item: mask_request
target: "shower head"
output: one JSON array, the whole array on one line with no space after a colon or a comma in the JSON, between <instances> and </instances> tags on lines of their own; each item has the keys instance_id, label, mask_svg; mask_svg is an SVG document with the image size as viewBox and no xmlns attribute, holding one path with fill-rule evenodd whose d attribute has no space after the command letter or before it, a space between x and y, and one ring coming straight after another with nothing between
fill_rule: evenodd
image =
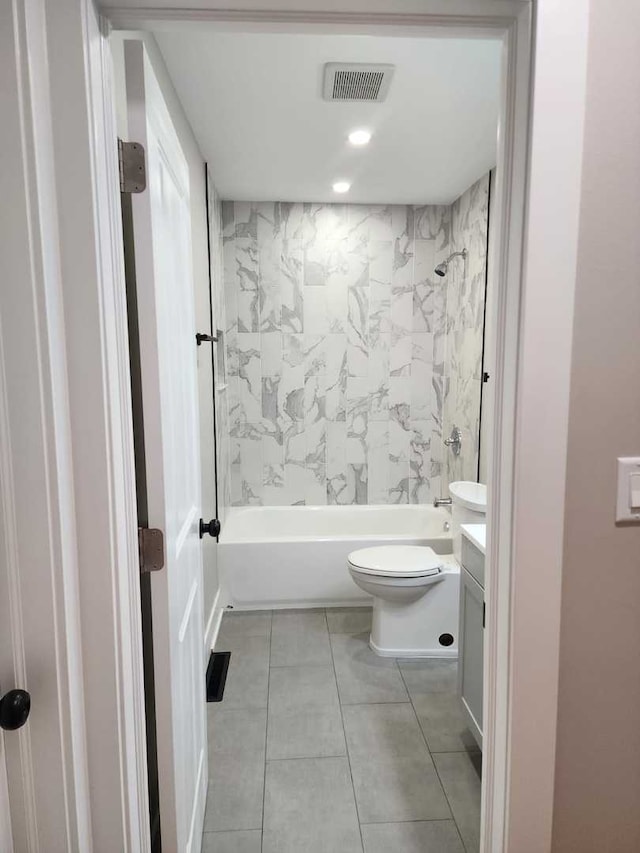
<instances>
[{"instance_id":1,"label":"shower head","mask_svg":"<svg viewBox=\"0 0 640 853\"><path fill-rule=\"evenodd\" d=\"M436 266L434 271L439 277L444 277L447 273L449 264L454 257L461 256L466 259L467 253L466 247L460 251L454 252L449 255L445 260Z\"/></svg>"}]
</instances>

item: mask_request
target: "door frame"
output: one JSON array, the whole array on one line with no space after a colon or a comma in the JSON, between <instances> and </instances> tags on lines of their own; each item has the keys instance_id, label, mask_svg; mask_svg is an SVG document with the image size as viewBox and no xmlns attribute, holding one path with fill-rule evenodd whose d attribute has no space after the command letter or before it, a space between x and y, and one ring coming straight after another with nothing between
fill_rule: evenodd
<instances>
[{"instance_id":1,"label":"door frame","mask_svg":"<svg viewBox=\"0 0 640 853\"><path fill-rule=\"evenodd\" d=\"M149 850L138 566L126 310L111 71L107 39L110 27L129 29L181 24L259 30L414 34L434 30L445 35L486 32L502 35L506 84L499 134L499 171L494 198L490 264L497 283L489 320L495 330L495 346L489 356L495 382L491 435L492 459L488 514L494 520L488 542L490 605L486 638L485 749L481 851L550 850L553 804L567 424L584 104L586 97L586 42L589 12L582 0L522 2L515 0L396 0L397 12L367 11L365 2L350 0L351 11L312 11L305 0L287 3L288 9L265 11L229 0L200 0L201 10L189 9L189 0L173 0L173 8L142 8L146 0L123 0L119 9L104 3L102 19L91 0L58 0L55 13L46 17L44 0L13 0L14 5L41 11L40 33L45 43L33 42L31 59L41 55L47 60L57 224L42 237L46 250L60 253L64 324L56 339L64 342L69 422L62 425L72 453L74 501L62 520L75 527L78 595L68 604L81 626L81 637L67 639L77 653L82 648L87 791L94 849ZM60 390L48 374L42 381L54 393ZM46 303L45 316L54 316L56 306ZM532 31L535 35L535 61L532 65ZM554 346L541 348L551 333ZM40 199L47 188L35 187ZM5 371L18 369L5 361Z\"/></svg>"},{"instance_id":2,"label":"door frame","mask_svg":"<svg viewBox=\"0 0 640 853\"><path fill-rule=\"evenodd\" d=\"M28 851L148 850L148 814L146 800L144 732L136 729L144 717L136 703L136 685L141 677L139 602L129 569L137 560L134 484L128 482L132 452L127 349L112 346L119 319L124 317L123 291L112 287L113 271L123 265L106 210L97 208L98 196L116 183L117 154L104 157L96 140L104 136L109 117L102 101L89 101L90 81L108 80L108 65L97 12L90 4L59 3L53 16L45 0L16 0L2 4L0 98L4 211L0 240L4 276L0 288L1 333L0 362L0 569L10 591L2 603L9 611L11 650L2 649L1 688L22 687L31 692L32 710L25 727L3 738L11 771L10 794L16 844Z\"/></svg>"}]
</instances>

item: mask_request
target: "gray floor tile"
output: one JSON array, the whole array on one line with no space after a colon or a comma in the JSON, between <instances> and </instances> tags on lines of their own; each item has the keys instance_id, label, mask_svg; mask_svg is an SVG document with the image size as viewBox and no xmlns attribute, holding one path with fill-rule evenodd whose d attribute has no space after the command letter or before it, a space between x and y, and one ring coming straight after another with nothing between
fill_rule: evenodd
<instances>
[{"instance_id":1,"label":"gray floor tile","mask_svg":"<svg viewBox=\"0 0 640 853\"><path fill-rule=\"evenodd\" d=\"M252 636L269 637L271 633L272 611L253 611L251 612L225 612L222 621L218 638L217 646L220 646L220 641L228 638L240 636Z\"/></svg>"},{"instance_id":2,"label":"gray floor tile","mask_svg":"<svg viewBox=\"0 0 640 853\"><path fill-rule=\"evenodd\" d=\"M367 823L444 819L452 816L431 758L426 751L412 756L404 755L380 758L374 757L351 757L351 768L360 822Z\"/></svg>"},{"instance_id":3,"label":"gray floor tile","mask_svg":"<svg viewBox=\"0 0 640 853\"><path fill-rule=\"evenodd\" d=\"M359 607L357 608L339 608L327 609L326 614L329 631L331 634L336 633L345 633L356 634L370 632L372 620L372 609L365 607Z\"/></svg>"},{"instance_id":4,"label":"gray floor tile","mask_svg":"<svg viewBox=\"0 0 640 853\"><path fill-rule=\"evenodd\" d=\"M425 694L448 692L457 692L457 673L458 665L456 660L434 659L428 660L399 660L398 664L402 673L408 691L412 699L419 697Z\"/></svg>"},{"instance_id":5,"label":"gray floor tile","mask_svg":"<svg viewBox=\"0 0 640 853\"><path fill-rule=\"evenodd\" d=\"M305 665L325 665L331 663L331 656L326 618L323 610L286 610L275 612L272 620L271 667Z\"/></svg>"},{"instance_id":6,"label":"gray floor tile","mask_svg":"<svg viewBox=\"0 0 640 853\"><path fill-rule=\"evenodd\" d=\"M417 716L431 752L450 752L477 749L477 743L468 729L462 711L459 696L455 693L433 693L423 695L413 699L413 703Z\"/></svg>"},{"instance_id":7,"label":"gray floor tile","mask_svg":"<svg viewBox=\"0 0 640 853\"><path fill-rule=\"evenodd\" d=\"M262 825L264 779L264 755L261 751L236 754L220 754L213 757L209 769L210 777L205 816L204 831L221 830L260 829Z\"/></svg>"},{"instance_id":8,"label":"gray floor tile","mask_svg":"<svg viewBox=\"0 0 640 853\"><path fill-rule=\"evenodd\" d=\"M393 702L406 702L409 698L395 659L379 657L368 647L368 635L332 634L331 642L341 704Z\"/></svg>"},{"instance_id":9,"label":"gray floor tile","mask_svg":"<svg viewBox=\"0 0 640 853\"><path fill-rule=\"evenodd\" d=\"M215 765L216 756L224 754L238 754L244 752L261 752L264 756L266 739L267 709L247 709L225 708L222 703L210 703L207 707L209 756Z\"/></svg>"},{"instance_id":10,"label":"gray floor tile","mask_svg":"<svg viewBox=\"0 0 640 853\"><path fill-rule=\"evenodd\" d=\"M330 664L323 666L296 666L276 668L271 672L269 690L269 713L285 711L306 710L323 706L339 707L338 696L333 668Z\"/></svg>"},{"instance_id":11,"label":"gray floor tile","mask_svg":"<svg viewBox=\"0 0 640 853\"><path fill-rule=\"evenodd\" d=\"M344 706L343 710L345 730L360 820L366 822L425 820L451 817L449 809L411 703Z\"/></svg>"},{"instance_id":12,"label":"gray floor tile","mask_svg":"<svg viewBox=\"0 0 640 853\"><path fill-rule=\"evenodd\" d=\"M421 754L428 758L428 752L411 703L403 704L378 704L345 706L343 710L345 731L350 758L392 758L396 756L412 756Z\"/></svg>"},{"instance_id":13,"label":"gray floor tile","mask_svg":"<svg viewBox=\"0 0 640 853\"><path fill-rule=\"evenodd\" d=\"M277 667L271 670L269 696L269 717L267 747L267 758L272 759L323 756L337 756L346 754L342 720L334 674L332 666Z\"/></svg>"},{"instance_id":14,"label":"gray floor tile","mask_svg":"<svg viewBox=\"0 0 640 853\"><path fill-rule=\"evenodd\" d=\"M361 826L364 845L364 853L388 853L393 850L399 853L464 853L464 848L454 822L449 820L439 820L435 821L420 821L395 823L370 824Z\"/></svg>"},{"instance_id":15,"label":"gray floor tile","mask_svg":"<svg viewBox=\"0 0 640 853\"><path fill-rule=\"evenodd\" d=\"M478 769L480 754L461 753L443 753L432 756L447 796L452 812L465 846L467 853L475 853L479 848L480 820L481 781Z\"/></svg>"},{"instance_id":16,"label":"gray floor tile","mask_svg":"<svg viewBox=\"0 0 640 853\"><path fill-rule=\"evenodd\" d=\"M340 709L328 707L315 710L289 713L283 712L269 716L267 747L267 759L303 758L347 755Z\"/></svg>"},{"instance_id":17,"label":"gray floor tile","mask_svg":"<svg viewBox=\"0 0 640 853\"><path fill-rule=\"evenodd\" d=\"M296 760L274 761L267 763L263 841L263 853L335 853L363 853L360 835L347 758L318 758Z\"/></svg>"},{"instance_id":18,"label":"gray floor tile","mask_svg":"<svg viewBox=\"0 0 640 853\"><path fill-rule=\"evenodd\" d=\"M269 655L270 639L266 637L245 637L240 636L231 638L226 637L215 647L219 650L231 651L231 656L224 694L221 708L266 708L267 704L269 669Z\"/></svg>"},{"instance_id":19,"label":"gray floor tile","mask_svg":"<svg viewBox=\"0 0 640 853\"><path fill-rule=\"evenodd\" d=\"M205 833L203 836L202 853L261 853L261 848L262 834L261 830L250 830L248 831L237 831Z\"/></svg>"}]
</instances>

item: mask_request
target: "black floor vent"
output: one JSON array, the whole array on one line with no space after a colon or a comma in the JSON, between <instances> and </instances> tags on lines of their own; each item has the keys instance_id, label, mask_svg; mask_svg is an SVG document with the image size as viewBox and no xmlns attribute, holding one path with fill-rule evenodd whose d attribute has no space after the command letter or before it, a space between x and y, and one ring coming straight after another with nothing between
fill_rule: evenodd
<instances>
[{"instance_id":1,"label":"black floor vent","mask_svg":"<svg viewBox=\"0 0 640 853\"><path fill-rule=\"evenodd\" d=\"M206 686L207 702L222 702L230 658L231 652L212 652L208 663L206 675Z\"/></svg>"}]
</instances>

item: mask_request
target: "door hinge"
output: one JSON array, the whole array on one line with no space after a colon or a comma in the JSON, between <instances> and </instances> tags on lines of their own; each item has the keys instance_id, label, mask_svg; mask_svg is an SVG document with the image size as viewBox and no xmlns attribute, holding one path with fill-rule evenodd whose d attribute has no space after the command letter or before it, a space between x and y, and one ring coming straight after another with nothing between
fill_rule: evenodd
<instances>
[{"instance_id":1,"label":"door hinge","mask_svg":"<svg viewBox=\"0 0 640 853\"><path fill-rule=\"evenodd\" d=\"M118 154L120 189L121 193L140 193L146 189L146 164L144 147L138 142L124 142L118 138Z\"/></svg>"},{"instance_id":2,"label":"door hinge","mask_svg":"<svg viewBox=\"0 0 640 853\"><path fill-rule=\"evenodd\" d=\"M141 573L147 573L159 570L163 568L165 563L164 542L163 532L159 529L138 528L138 537L140 569Z\"/></svg>"}]
</instances>

